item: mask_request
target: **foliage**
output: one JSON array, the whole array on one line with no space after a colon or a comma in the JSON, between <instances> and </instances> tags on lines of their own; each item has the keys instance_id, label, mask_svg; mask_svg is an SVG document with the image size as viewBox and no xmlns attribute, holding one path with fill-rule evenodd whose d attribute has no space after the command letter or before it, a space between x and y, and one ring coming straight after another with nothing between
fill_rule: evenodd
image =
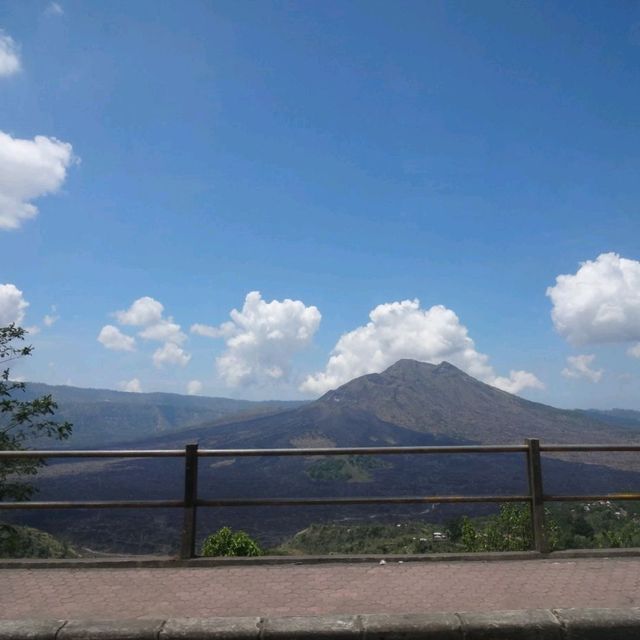
<instances>
[{"instance_id":1,"label":"foliage","mask_svg":"<svg viewBox=\"0 0 640 640\"><path fill-rule=\"evenodd\" d=\"M404 522L393 524L384 523L339 525L335 524L314 524L299 532L292 538L270 553L291 555L354 554L414 554L450 551L455 550L447 540L434 540L434 533L444 531L440 526L418 522Z\"/></svg>"},{"instance_id":2,"label":"foliage","mask_svg":"<svg viewBox=\"0 0 640 640\"><path fill-rule=\"evenodd\" d=\"M640 504L627 503L622 506L610 501L599 501L594 503L567 505L556 509L554 514L559 524L559 548L595 548L640 547Z\"/></svg>"},{"instance_id":3,"label":"foliage","mask_svg":"<svg viewBox=\"0 0 640 640\"><path fill-rule=\"evenodd\" d=\"M461 543L465 551L471 552L488 551L525 551L533 548L533 542L530 511L528 507L523 505L506 504L501 506L498 514L489 518L482 524L478 522L473 522L468 518L463 518L462 525ZM545 510L547 540L550 548L555 549L558 545L558 526L549 510Z\"/></svg>"},{"instance_id":4,"label":"foliage","mask_svg":"<svg viewBox=\"0 0 640 640\"><path fill-rule=\"evenodd\" d=\"M263 555L263 551L257 542L252 539L249 535L242 531L233 532L229 527L223 527L215 533L208 536L204 541L202 545L201 552L202 556L258 556Z\"/></svg>"},{"instance_id":5,"label":"foliage","mask_svg":"<svg viewBox=\"0 0 640 640\"><path fill-rule=\"evenodd\" d=\"M10 368L6 367L0 375L0 450L22 450L31 439L43 436L62 440L68 438L71 432L72 425L67 422L59 423L49 418L58 407L49 394L29 401L19 399L15 393L25 391L25 383L10 380ZM0 463L0 500L26 500L34 493L34 488L20 480L20 476L35 474L42 461L29 459L4 461ZM12 361L28 356L32 353L33 346L21 346L27 331L12 324L0 328L0 361L3 366Z\"/></svg>"},{"instance_id":6,"label":"foliage","mask_svg":"<svg viewBox=\"0 0 640 640\"><path fill-rule=\"evenodd\" d=\"M60 558L77 557L77 553L65 542L59 540L49 534L34 528L0 523L0 558Z\"/></svg>"}]
</instances>

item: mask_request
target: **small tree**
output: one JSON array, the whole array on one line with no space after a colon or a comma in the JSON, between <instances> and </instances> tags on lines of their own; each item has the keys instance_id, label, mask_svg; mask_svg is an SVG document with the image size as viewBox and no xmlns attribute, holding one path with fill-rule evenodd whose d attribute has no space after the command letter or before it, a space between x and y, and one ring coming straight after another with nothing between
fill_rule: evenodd
<instances>
[{"instance_id":1,"label":"small tree","mask_svg":"<svg viewBox=\"0 0 640 640\"><path fill-rule=\"evenodd\" d=\"M262 549L249 535L242 531L233 532L229 527L223 527L215 533L208 536L203 543L201 552L203 556L211 556L215 557L224 556L258 556L263 555Z\"/></svg>"},{"instance_id":2,"label":"small tree","mask_svg":"<svg viewBox=\"0 0 640 640\"><path fill-rule=\"evenodd\" d=\"M483 526L477 528L468 518L463 518L461 541L464 549L469 552L484 551L521 551L530 550L533 546L533 536L531 526L531 515L528 507L510 504L502 504L498 514L491 516ZM545 509L547 543L552 550L558 547L558 526L549 511Z\"/></svg>"},{"instance_id":3,"label":"small tree","mask_svg":"<svg viewBox=\"0 0 640 640\"><path fill-rule=\"evenodd\" d=\"M70 437L72 426L69 422L56 422L50 418L58 406L49 394L30 400L20 400L15 394L25 391L25 383L10 380L10 369L6 366L0 375L0 450L23 450L29 441L42 436L62 440ZM36 474L38 467L45 463L41 460L27 459L13 459L0 462L0 500L24 500L29 498L36 489L19 478L22 476ZM0 327L0 364L3 368L10 362L31 355L34 347L22 345L27 331L10 323L10 326Z\"/></svg>"}]
</instances>

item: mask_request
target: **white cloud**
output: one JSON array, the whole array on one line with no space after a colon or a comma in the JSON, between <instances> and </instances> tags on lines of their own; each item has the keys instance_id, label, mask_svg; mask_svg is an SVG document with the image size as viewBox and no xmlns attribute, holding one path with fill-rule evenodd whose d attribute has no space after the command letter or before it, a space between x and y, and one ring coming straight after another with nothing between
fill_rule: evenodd
<instances>
[{"instance_id":1,"label":"white cloud","mask_svg":"<svg viewBox=\"0 0 640 640\"><path fill-rule=\"evenodd\" d=\"M213 338L217 338L224 337L224 333L217 327L212 326L198 323L191 325L190 331L195 334L201 336Z\"/></svg>"},{"instance_id":2,"label":"white cloud","mask_svg":"<svg viewBox=\"0 0 640 640\"><path fill-rule=\"evenodd\" d=\"M152 359L156 367L160 367L170 364L178 365L184 367L190 361L191 357L181 346L187 338L186 334L181 331L181 327L170 317L164 317L164 305L150 296L144 296L134 301L128 309L117 311L113 314L120 325L142 327L137 335L143 339L164 343L153 354Z\"/></svg>"},{"instance_id":3,"label":"white cloud","mask_svg":"<svg viewBox=\"0 0 640 640\"><path fill-rule=\"evenodd\" d=\"M425 310L420 308L419 299L382 304L373 309L369 315L370 322L342 335L334 348L324 371L309 376L301 386L302 391L319 394L336 387L358 376L383 370L400 359L409 358L436 364L446 360L477 378L511 393L516 393L527 387L542 388L542 384L536 376L526 371L511 371L509 377L497 377L488 362L488 357L476 350L467 330L453 311L441 305L437 305Z\"/></svg>"},{"instance_id":4,"label":"white cloud","mask_svg":"<svg viewBox=\"0 0 640 640\"><path fill-rule=\"evenodd\" d=\"M216 361L218 373L227 385L235 387L287 381L291 371L291 362L294 354L309 344L320 323L321 315L316 306L306 306L302 301L289 299L267 302L262 299L260 292L254 291L247 294L242 310L233 309L230 313L231 320L217 327L198 324L191 327L192 332L201 335L224 338L226 342L226 350Z\"/></svg>"},{"instance_id":5,"label":"white cloud","mask_svg":"<svg viewBox=\"0 0 640 640\"><path fill-rule=\"evenodd\" d=\"M163 317L164 307L160 302L149 296L144 296L134 301L128 309L115 312L115 316L118 322L123 325L142 327L138 334L143 339L162 342L164 346L157 348L152 357L155 366L161 367L170 363L184 367L190 360L191 356L179 346L186 340L187 336L181 331L181 327L170 318ZM121 336L125 336L117 328L113 327Z\"/></svg>"},{"instance_id":6,"label":"white cloud","mask_svg":"<svg viewBox=\"0 0 640 640\"><path fill-rule=\"evenodd\" d=\"M171 342L177 344L182 344L187 337L181 330L181 327L170 319L167 320L163 319L157 323L149 326L138 333L139 336L145 339L163 342Z\"/></svg>"},{"instance_id":7,"label":"white cloud","mask_svg":"<svg viewBox=\"0 0 640 640\"><path fill-rule=\"evenodd\" d=\"M627 352L629 356L637 358L640 358L640 342L639 342L629 348Z\"/></svg>"},{"instance_id":8,"label":"white cloud","mask_svg":"<svg viewBox=\"0 0 640 640\"><path fill-rule=\"evenodd\" d=\"M0 229L17 229L24 220L37 216L38 210L30 201L36 198L59 191L66 177L67 169L74 160L72 145L53 138L38 135L32 140L14 138L0 130Z\"/></svg>"},{"instance_id":9,"label":"white cloud","mask_svg":"<svg viewBox=\"0 0 640 640\"><path fill-rule=\"evenodd\" d=\"M156 350L153 355L153 362L157 367L161 367L166 364L174 364L183 367L187 365L191 358L191 355L187 354L181 347L172 342L168 342Z\"/></svg>"},{"instance_id":10,"label":"white cloud","mask_svg":"<svg viewBox=\"0 0 640 640\"><path fill-rule=\"evenodd\" d=\"M602 369L595 370L590 367L596 356L584 354L583 355L571 356L567 357L567 367L562 370L562 375L571 378L585 378L594 383L599 382L604 372Z\"/></svg>"},{"instance_id":11,"label":"white cloud","mask_svg":"<svg viewBox=\"0 0 640 640\"><path fill-rule=\"evenodd\" d=\"M640 339L640 262L634 260L622 258L617 253L606 253L598 256L596 260L583 262L575 274L559 275L556 279L556 285L548 288L546 293L551 299L553 306L551 314L555 326L559 333L574 345L636 341Z\"/></svg>"},{"instance_id":12,"label":"white cloud","mask_svg":"<svg viewBox=\"0 0 640 640\"><path fill-rule=\"evenodd\" d=\"M187 395L198 395L202 391L203 385L201 381L197 380L190 380L187 385Z\"/></svg>"},{"instance_id":13,"label":"white cloud","mask_svg":"<svg viewBox=\"0 0 640 640\"><path fill-rule=\"evenodd\" d=\"M119 386L121 390L128 392L141 393L142 389L140 381L138 378L134 378L128 381L122 381Z\"/></svg>"},{"instance_id":14,"label":"white cloud","mask_svg":"<svg viewBox=\"0 0 640 640\"><path fill-rule=\"evenodd\" d=\"M495 376L488 376L485 380L487 383L509 393L516 394L526 388L543 389L544 385L533 373L522 370L510 370L509 377Z\"/></svg>"},{"instance_id":15,"label":"white cloud","mask_svg":"<svg viewBox=\"0 0 640 640\"><path fill-rule=\"evenodd\" d=\"M0 287L0 326L6 326L12 323L20 325L24 319L27 307L30 305L23 297L23 292L17 288L14 284L2 284Z\"/></svg>"},{"instance_id":16,"label":"white cloud","mask_svg":"<svg viewBox=\"0 0 640 640\"><path fill-rule=\"evenodd\" d=\"M57 2L50 2L45 10L45 15L54 15L58 16L64 14L64 10L62 6Z\"/></svg>"},{"instance_id":17,"label":"white cloud","mask_svg":"<svg viewBox=\"0 0 640 640\"><path fill-rule=\"evenodd\" d=\"M101 330L97 338L97 339L106 349L121 351L135 351L135 340L134 338L123 333L116 327L112 325L105 325Z\"/></svg>"},{"instance_id":18,"label":"white cloud","mask_svg":"<svg viewBox=\"0 0 640 640\"><path fill-rule=\"evenodd\" d=\"M0 29L0 77L13 75L21 69L18 47L14 40Z\"/></svg>"},{"instance_id":19,"label":"white cloud","mask_svg":"<svg viewBox=\"0 0 640 640\"><path fill-rule=\"evenodd\" d=\"M144 296L134 301L128 310L115 312L115 317L120 324L134 326L144 326L157 323L161 321L164 308L160 302L148 296Z\"/></svg>"}]
</instances>

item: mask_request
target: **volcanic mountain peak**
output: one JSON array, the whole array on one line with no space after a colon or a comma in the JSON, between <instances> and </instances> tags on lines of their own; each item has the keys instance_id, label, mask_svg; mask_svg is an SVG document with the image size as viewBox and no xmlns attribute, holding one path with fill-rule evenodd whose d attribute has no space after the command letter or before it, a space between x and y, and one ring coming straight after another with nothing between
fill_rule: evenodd
<instances>
[{"instance_id":1,"label":"volcanic mountain peak","mask_svg":"<svg viewBox=\"0 0 640 640\"><path fill-rule=\"evenodd\" d=\"M438 376L444 376L465 378L469 380L477 381L457 367L447 361L443 361L437 365L410 359L400 359L381 373L381 376L389 377L395 379L405 379L414 380L427 377Z\"/></svg>"},{"instance_id":2,"label":"volcanic mountain peak","mask_svg":"<svg viewBox=\"0 0 640 640\"><path fill-rule=\"evenodd\" d=\"M342 402L370 408L388 402L397 403L400 396L412 396L414 401L422 403L426 401L430 404L450 401L464 390L468 393L473 390L483 396L494 393L501 395L504 393L475 379L448 362L444 361L437 365L409 359L401 359L381 373L367 374L349 381L337 389L329 391L318 402Z\"/></svg>"},{"instance_id":3,"label":"volcanic mountain peak","mask_svg":"<svg viewBox=\"0 0 640 640\"><path fill-rule=\"evenodd\" d=\"M322 409L338 421L349 411L356 410L382 421L416 431L446 437L490 443L519 443L526 437L539 437L548 441L565 442L598 441L615 438L612 429L603 430L602 424L570 411L566 411L529 401L491 386L476 379L446 361L436 365L403 358L381 373L361 376L324 395L308 407ZM628 438L629 434L615 434Z\"/></svg>"}]
</instances>

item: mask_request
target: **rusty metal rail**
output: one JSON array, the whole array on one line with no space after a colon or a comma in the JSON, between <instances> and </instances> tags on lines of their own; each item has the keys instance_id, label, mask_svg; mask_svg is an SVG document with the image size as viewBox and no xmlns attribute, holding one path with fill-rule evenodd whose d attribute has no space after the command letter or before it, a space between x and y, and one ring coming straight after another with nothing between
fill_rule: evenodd
<instances>
[{"instance_id":1,"label":"rusty metal rail","mask_svg":"<svg viewBox=\"0 0 640 640\"><path fill-rule=\"evenodd\" d=\"M640 445L617 445L591 444L575 445L554 444L542 445L538 439L527 439L523 445L487 445L333 448L257 449L199 449L197 444L188 444L185 449L165 450L80 450L0 451L0 466L4 460L62 458L158 458L181 457L185 459L184 500L137 500L0 502L0 509L17 510L52 509L162 508L183 508L183 518L180 551L180 558L195 557L196 519L198 507L271 507L332 505L401 504L528 503L531 510L534 547L540 553L548 551L545 527L544 506L546 502L598 501L605 500L640 500L640 493L622 493L591 495L548 495L543 492L541 453L592 452L640 452ZM198 461L200 457L268 457L368 455L428 455L433 454L460 455L489 453L500 454L525 453L529 493L524 495L410 496L372 496L362 497L198 499Z\"/></svg>"}]
</instances>

